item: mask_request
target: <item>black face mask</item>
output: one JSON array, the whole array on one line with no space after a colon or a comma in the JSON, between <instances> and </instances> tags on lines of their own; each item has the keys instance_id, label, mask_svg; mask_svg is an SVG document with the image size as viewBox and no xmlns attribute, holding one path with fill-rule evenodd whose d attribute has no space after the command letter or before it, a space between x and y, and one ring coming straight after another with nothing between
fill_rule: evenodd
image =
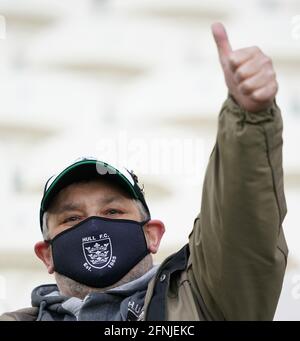
<instances>
[{"instance_id":1,"label":"black face mask","mask_svg":"<svg viewBox=\"0 0 300 341\"><path fill-rule=\"evenodd\" d=\"M142 226L149 221L141 222L122 219L112 219L96 217L90 217L55 236L52 240L48 241L52 246L53 259L55 271L87 286L98 288L103 288L111 285L117 282L126 274L141 260L149 253L146 242Z\"/></svg>"}]
</instances>

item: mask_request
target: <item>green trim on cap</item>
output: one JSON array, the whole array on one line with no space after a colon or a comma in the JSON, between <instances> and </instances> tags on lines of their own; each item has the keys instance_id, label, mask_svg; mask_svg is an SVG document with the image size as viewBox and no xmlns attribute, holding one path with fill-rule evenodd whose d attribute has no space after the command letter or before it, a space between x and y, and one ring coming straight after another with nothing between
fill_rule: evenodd
<instances>
[{"instance_id":1,"label":"green trim on cap","mask_svg":"<svg viewBox=\"0 0 300 341\"><path fill-rule=\"evenodd\" d=\"M101 164L109 170L112 170L113 172L112 174L108 172L108 175L117 175L123 179L128 184L129 188L136 199L139 199L139 197L136 192L135 193L134 187L126 177L117 169L107 163L101 161L95 160L81 160L83 161L78 161L78 162L71 165L61 172L46 191L44 195L44 197L41 204L42 211L45 211L44 204L47 198L59 180L67 173L71 170L81 165L89 164L93 164L96 166L97 164ZM100 177L102 174L99 173L98 173ZM106 174L102 175L105 176Z\"/></svg>"}]
</instances>

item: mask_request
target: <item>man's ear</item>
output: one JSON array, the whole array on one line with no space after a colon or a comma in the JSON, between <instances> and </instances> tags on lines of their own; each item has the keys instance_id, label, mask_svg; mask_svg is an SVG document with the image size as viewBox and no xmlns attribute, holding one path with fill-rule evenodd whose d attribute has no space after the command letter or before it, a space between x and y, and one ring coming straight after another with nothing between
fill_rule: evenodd
<instances>
[{"instance_id":1,"label":"man's ear","mask_svg":"<svg viewBox=\"0 0 300 341\"><path fill-rule=\"evenodd\" d=\"M52 254L50 244L49 244L44 241L39 241L41 242L37 242L34 247L34 250L38 258L40 258L46 266L49 274L52 274L54 271L54 267L52 258Z\"/></svg>"},{"instance_id":2,"label":"man's ear","mask_svg":"<svg viewBox=\"0 0 300 341\"><path fill-rule=\"evenodd\" d=\"M158 220L151 220L146 224L144 226L144 231L147 243L148 248L151 253L155 254L158 250L160 243L162 237L165 231L165 227L162 221Z\"/></svg>"}]
</instances>

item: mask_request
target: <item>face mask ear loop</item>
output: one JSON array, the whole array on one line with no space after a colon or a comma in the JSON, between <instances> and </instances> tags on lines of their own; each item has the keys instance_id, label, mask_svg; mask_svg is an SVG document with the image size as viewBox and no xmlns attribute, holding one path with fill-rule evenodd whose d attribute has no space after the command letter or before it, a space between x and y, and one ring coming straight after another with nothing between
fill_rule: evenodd
<instances>
[{"instance_id":1,"label":"face mask ear loop","mask_svg":"<svg viewBox=\"0 0 300 341\"><path fill-rule=\"evenodd\" d=\"M50 239L48 240L44 240L44 242L52 246L52 240Z\"/></svg>"},{"instance_id":2,"label":"face mask ear loop","mask_svg":"<svg viewBox=\"0 0 300 341\"><path fill-rule=\"evenodd\" d=\"M141 222L140 223L142 227L148 223L151 219L152 218L149 218Z\"/></svg>"}]
</instances>

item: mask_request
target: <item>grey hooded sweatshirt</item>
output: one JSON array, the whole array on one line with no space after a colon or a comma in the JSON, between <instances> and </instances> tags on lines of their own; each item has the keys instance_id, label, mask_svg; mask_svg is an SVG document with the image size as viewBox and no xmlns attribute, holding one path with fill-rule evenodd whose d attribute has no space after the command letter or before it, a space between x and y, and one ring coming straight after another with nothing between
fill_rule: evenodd
<instances>
[{"instance_id":1,"label":"grey hooded sweatshirt","mask_svg":"<svg viewBox=\"0 0 300 341\"><path fill-rule=\"evenodd\" d=\"M154 267L141 277L133 281L107 291L103 293L99 293L95 292L88 295L82 300L76 297L67 297L60 294L56 285L41 285L34 289L32 293L32 306L39 309L37 321L103 321L131 321L138 320L141 315L144 303L144 299L149 282L156 272L159 267Z\"/></svg>"}]
</instances>

